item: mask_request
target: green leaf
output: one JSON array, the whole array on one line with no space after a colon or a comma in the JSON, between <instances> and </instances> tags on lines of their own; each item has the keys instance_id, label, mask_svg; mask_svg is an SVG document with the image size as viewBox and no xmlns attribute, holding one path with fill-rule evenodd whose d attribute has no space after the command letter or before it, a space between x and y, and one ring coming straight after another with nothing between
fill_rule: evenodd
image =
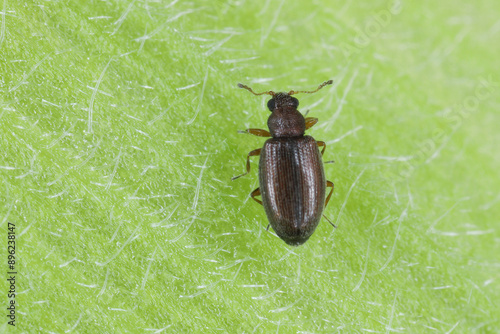
<instances>
[{"instance_id":1,"label":"green leaf","mask_svg":"<svg viewBox=\"0 0 500 334\"><path fill-rule=\"evenodd\" d=\"M290 333L377 332L500 332L499 308L500 218L499 84L498 51L499 37L498 2L487 0L458 6L452 1L438 2L250 1L3 1L0 19L1 76L0 121L1 225L7 235L10 222L16 225L16 327L26 332ZM307 133L327 143L325 173L335 184L335 193L324 213L339 227L335 230L324 220L306 244L290 248L270 230L263 208L248 197L258 186L258 157L253 157L251 174L231 182L231 177L244 172L247 152L262 146L265 139L236 132L249 128L266 128L267 99L236 87L241 82L258 91L312 90L329 78L335 82L316 93L299 95L301 111L320 121ZM11 286L5 279L0 287L7 308ZM15 331L3 318L2 331Z\"/></svg>"}]
</instances>

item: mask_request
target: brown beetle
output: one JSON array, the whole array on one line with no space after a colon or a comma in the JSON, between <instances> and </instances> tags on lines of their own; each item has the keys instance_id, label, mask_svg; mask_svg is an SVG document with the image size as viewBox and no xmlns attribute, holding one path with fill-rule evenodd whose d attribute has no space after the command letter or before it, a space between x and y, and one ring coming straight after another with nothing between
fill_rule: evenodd
<instances>
[{"instance_id":1,"label":"brown beetle","mask_svg":"<svg viewBox=\"0 0 500 334\"><path fill-rule=\"evenodd\" d=\"M299 102L293 95L299 93L314 93L326 85L332 84L332 79L323 83L315 91L293 91L276 93L272 91L256 93L249 87L238 83L238 87L246 89L255 95L267 94L273 96L267 103L268 108L272 112L267 122L269 131L261 129L248 129L243 132L262 137L273 137L265 142L263 148L251 151L247 156L246 173L232 178L233 180L250 173L250 157L260 155L259 170L259 187L250 194L253 199L263 205L270 224L278 236L290 245L297 246L306 242L313 233L322 217L324 208L330 199L335 185L325 178L322 159L326 146L324 141L316 141L313 137L305 135L305 131L317 123L318 119L310 117L305 118L297 109ZM326 198L326 187L332 188ZM254 197L261 195L262 201Z\"/></svg>"}]
</instances>

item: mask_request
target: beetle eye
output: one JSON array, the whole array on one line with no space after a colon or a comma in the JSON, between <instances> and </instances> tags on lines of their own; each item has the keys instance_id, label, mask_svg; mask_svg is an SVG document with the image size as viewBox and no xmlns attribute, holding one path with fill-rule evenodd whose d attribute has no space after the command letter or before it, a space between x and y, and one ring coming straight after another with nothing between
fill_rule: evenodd
<instances>
[{"instance_id":1,"label":"beetle eye","mask_svg":"<svg viewBox=\"0 0 500 334\"><path fill-rule=\"evenodd\" d=\"M273 111L275 108L275 99L273 98L269 100L267 104L268 109L271 111Z\"/></svg>"},{"instance_id":2,"label":"beetle eye","mask_svg":"<svg viewBox=\"0 0 500 334\"><path fill-rule=\"evenodd\" d=\"M294 109L295 108L297 108L299 104L299 102L297 98L293 97L291 97Z\"/></svg>"}]
</instances>

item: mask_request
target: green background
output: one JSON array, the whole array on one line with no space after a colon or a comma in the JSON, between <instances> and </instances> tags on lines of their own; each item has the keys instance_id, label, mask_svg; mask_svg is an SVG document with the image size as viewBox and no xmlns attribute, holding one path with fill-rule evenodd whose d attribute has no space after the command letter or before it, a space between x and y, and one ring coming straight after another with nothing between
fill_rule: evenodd
<instances>
[{"instance_id":1,"label":"green background","mask_svg":"<svg viewBox=\"0 0 500 334\"><path fill-rule=\"evenodd\" d=\"M499 91L500 4L493 0L459 3L450 0L409 2L299 1L21 1L3 0L0 31L1 228L6 239L8 222L16 223L17 331L29 333L167 333L332 333L336 332L483 333L500 331L500 208ZM268 114L265 97L257 97L235 87L239 81L259 90L313 89L329 78L335 82L314 95L300 95L300 108L321 121L307 133L327 143L325 173L335 184L335 192L325 213L339 227L335 230L324 220L306 244L294 249L268 231L264 210L247 196L258 185L256 157L250 175L233 182L229 178L243 172L246 153L263 145L263 138L236 133L249 127L264 128ZM6 279L0 285L4 311L8 301ZM0 330L13 332L3 314Z\"/></svg>"}]
</instances>

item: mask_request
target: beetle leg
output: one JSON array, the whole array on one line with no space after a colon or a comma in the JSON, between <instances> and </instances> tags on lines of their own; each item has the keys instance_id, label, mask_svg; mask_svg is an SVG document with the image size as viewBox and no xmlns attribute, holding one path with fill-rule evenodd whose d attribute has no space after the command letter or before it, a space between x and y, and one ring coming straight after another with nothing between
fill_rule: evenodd
<instances>
[{"instance_id":1,"label":"beetle leg","mask_svg":"<svg viewBox=\"0 0 500 334\"><path fill-rule=\"evenodd\" d=\"M323 154L326 148L326 143L323 141L317 141L318 148L319 147L323 146L321 147L323 147L321 151L321 155L323 156Z\"/></svg>"},{"instance_id":2,"label":"beetle leg","mask_svg":"<svg viewBox=\"0 0 500 334\"><path fill-rule=\"evenodd\" d=\"M332 195L334 189L334 185L333 182L327 180L327 184L326 187L331 187L331 191L330 192L326 199L325 204L325 208L328 203ZM323 217L335 228L337 227L323 214Z\"/></svg>"},{"instance_id":3,"label":"beetle leg","mask_svg":"<svg viewBox=\"0 0 500 334\"><path fill-rule=\"evenodd\" d=\"M306 119L305 117L306 129L306 130L311 128L313 126L318 122L318 119L313 117L307 117Z\"/></svg>"},{"instance_id":4,"label":"beetle leg","mask_svg":"<svg viewBox=\"0 0 500 334\"><path fill-rule=\"evenodd\" d=\"M253 191L252 192L250 195L254 201L260 204L261 205L262 205L262 201L259 199L255 198L255 196L260 196L260 188L258 188Z\"/></svg>"},{"instance_id":5,"label":"beetle leg","mask_svg":"<svg viewBox=\"0 0 500 334\"><path fill-rule=\"evenodd\" d=\"M246 167L247 172L243 174L233 177L232 176L231 180L235 181L234 180L247 174L250 172L250 156L256 156L260 155L261 149L257 149L248 153Z\"/></svg>"},{"instance_id":6,"label":"beetle leg","mask_svg":"<svg viewBox=\"0 0 500 334\"><path fill-rule=\"evenodd\" d=\"M260 129L255 129L251 128L242 131L238 131L238 133L248 133L256 136L263 137L271 137L271 133L266 130Z\"/></svg>"},{"instance_id":7,"label":"beetle leg","mask_svg":"<svg viewBox=\"0 0 500 334\"><path fill-rule=\"evenodd\" d=\"M252 199L253 199L258 203L262 205L263 205L262 201L256 198L255 197L255 196L259 196L261 195L260 188L258 188L254 190L251 194ZM268 231L270 226L270 224L268 224L266 231Z\"/></svg>"},{"instance_id":8,"label":"beetle leg","mask_svg":"<svg viewBox=\"0 0 500 334\"><path fill-rule=\"evenodd\" d=\"M329 194L326 199L325 204L325 208L328 203L332 195L334 188L334 186L333 182L327 180L326 188L327 187L331 187L331 190Z\"/></svg>"},{"instance_id":9,"label":"beetle leg","mask_svg":"<svg viewBox=\"0 0 500 334\"><path fill-rule=\"evenodd\" d=\"M336 224L335 226L323 213L323 217L335 228L337 228Z\"/></svg>"}]
</instances>

